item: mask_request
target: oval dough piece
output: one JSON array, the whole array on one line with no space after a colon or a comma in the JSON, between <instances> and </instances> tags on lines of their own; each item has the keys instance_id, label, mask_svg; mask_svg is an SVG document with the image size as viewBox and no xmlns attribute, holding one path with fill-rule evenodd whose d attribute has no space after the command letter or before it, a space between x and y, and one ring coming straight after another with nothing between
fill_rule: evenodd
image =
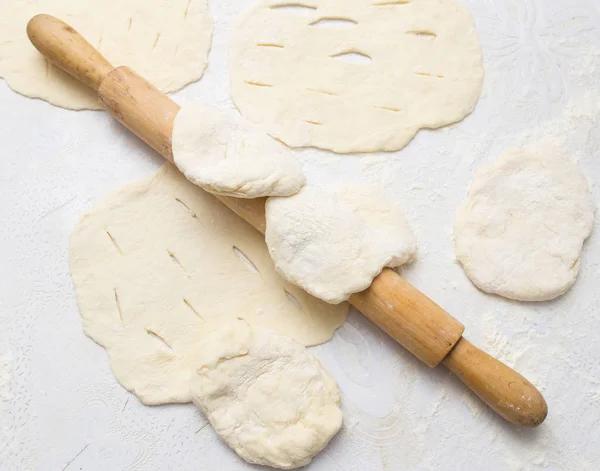
<instances>
[{"instance_id":1,"label":"oval dough piece","mask_svg":"<svg viewBox=\"0 0 600 471\"><path fill-rule=\"evenodd\" d=\"M189 383L194 367L196 348L203 343L206 323L212 319L243 314L251 323L268 326L306 345L313 345L327 341L345 319L347 306L329 306L281 279L276 273L261 234L243 221L216 199L191 183L171 165L167 164L153 177L132 184L116 192L89 212L72 232L69 259L85 333L107 350L113 372L120 383L147 404L190 402ZM289 299L288 292L296 299L300 308Z\"/></svg>"},{"instance_id":2,"label":"oval dough piece","mask_svg":"<svg viewBox=\"0 0 600 471\"><path fill-rule=\"evenodd\" d=\"M541 301L553 299L565 293L574 283L578 273L583 242L591 233L594 217L594 206L586 179L574 163L549 148L540 151L522 150L508 152L500 157L495 163L477 174L469 191L467 199L458 209L455 222L455 237L456 257L473 283L484 291L520 301Z\"/></svg>"},{"instance_id":3,"label":"oval dough piece","mask_svg":"<svg viewBox=\"0 0 600 471\"><path fill-rule=\"evenodd\" d=\"M472 16L466 7L455 0L410 0L402 1L352 0L310 0L298 2L262 0L244 16L233 36L230 57L231 90L233 99L244 116L254 122L263 124L270 134L293 147L313 146L341 153L391 151L404 148L420 128L436 128L459 121L472 111L481 93L483 74L481 51Z\"/></svg>"},{"instance_id":4,"label":"oval dough piece","mask_svg":"<svg viewBox=\"0 0 600 471\"><path fill-rule=\"evenodd\" d=\"M204 413L217 433L237 454L250 463L270 466L283 469L294 469L308 464L313 456L322 450L339 430L342 424L342 413L340 409L340 392L335 381L314 356L298 343L269 329L251 326L246 321L239 319L220 324L206 339L198 353L195 375L191 385L193 401Z\"/></svg>"},{"instance_id":5,"label":"oval dough piece","mask_svg":"<svg viewBox=\"0 0 600 471\"><path fill-rule=\"evenodd\" d=\"M284 198L269 198L266 205L266 242L277 269L284 278L326 302L336 304L347 300L352 294L368 288L375 277L386 267L396 267L413 260L416 253L416 240L401 211L369 188L357 185L346 185L330 191L306 186L295 196Z\"/></svg>"},{"instance_id":6,"label":"oval dough piece","mask_svg":"<svg viewBox=\"0 0 600 471\"><path fill-rule=\"evenodd\" d=\"M252 198L268 196L288 196L296 193L306 181L301 167L292 154L284 145L270 137L259 127L250 123L235 112L221 110L215 106L198 101L184 105L175 118L172 140L174 162L189 180L211 193L244 198Z\"/></svg>"},{"instance_id":7,"label":"oval dough piece","mask_svg":"<svg viewBox=\"0 0 600 471\"><path fill-rule=\"evenodd\" d=\"M3 2L0 18L0 74L12 89L26 96L43 99L55 105L72 109L101 109L96 93L47 61L34 47L26 35L26 23L35 15L41 13L51 14L68 23L80 33L115 66L127 65L148 80L163 92L171 92L199 79L206 67L213 29L205 0L157 0L150 2L146 0L35 0L21 1L9 0Z\"/></svg>"}]
</instances>

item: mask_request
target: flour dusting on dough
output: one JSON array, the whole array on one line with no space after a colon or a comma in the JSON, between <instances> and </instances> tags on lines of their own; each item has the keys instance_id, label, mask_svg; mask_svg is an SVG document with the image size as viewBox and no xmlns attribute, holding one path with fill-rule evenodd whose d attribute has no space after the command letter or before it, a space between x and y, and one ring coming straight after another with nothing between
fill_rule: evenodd
<instances>
[{"instance_id":1,"label":"flour dusting on dough","mask_svg":"<svg viewBox=\"0 0 600 471\"><path fill-rule=\"evenodd\" d=\"M267 135L263 129L247 121L234 111L228 111L204 102L194 101L183 106L175 118L172 139L174 162L189 180L211 193L242 198L254 198L270 196L289 196L298 192L306 180L300 165L286 146Z\"/></svg>"},{"instance_id":2,"label":"flour dusting on dough","mask_svg":"<svg viewBox=\"0 0 600 471\"><path fill-rule=\"evenodd\" d=\"M472 183L467 200L458 208L455 224L456 257L471 280L483 291L522 301L543 301L553 299L563 294L572 286L578 274L583 243L592 231L595 210L587 181L575 164L551 148L508 151L491 166L480 171Z\"/></svg>"},{"instance_id":3,"label":"flour dusting on dough","mask_svg":"<svg viewBox=\"0 0 600 471\"><path fill-rule=\"evenodd\" d=\"M269 198L266 205L266 217L267 225L265 237L269 251L277 269L286 279L326 302L336 304L347 300L352 294L368 288L375 277L380 274L384 267L398 267L413 260L417 250L416 240L401 211L372 189L361 185L347 185L328 190L305 186L297 195L285 198Z\"/></svg>"},{"instance_id":4,"label":"flour dusting on dough","mask_svg":"<svg viewBox=\"0 0 600 471\"><path fill-rule=\"evenodd\" d=\"M298 343L269 329L252 326L241 318L215 324L198 351L194 377L191 383L193 401L204 413L219 436L247 462L285 469L292 469L307 465L316 454L322 450L341 427L340 392L335 381L314 356Z\"/></svg>"}]
</instances>

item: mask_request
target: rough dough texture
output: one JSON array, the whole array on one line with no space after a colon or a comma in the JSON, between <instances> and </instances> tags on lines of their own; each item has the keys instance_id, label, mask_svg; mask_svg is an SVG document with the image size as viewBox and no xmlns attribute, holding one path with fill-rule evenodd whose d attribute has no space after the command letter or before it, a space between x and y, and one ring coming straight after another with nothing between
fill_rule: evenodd
<instances>
[{"instance_id":1,"label":"rough dough texture","mask_svg":"<svg viewBox=\"0 0 600 471\"><path fill-rule=\"evenodd\" d=\"M347 306L332 307L310 296L298 288L283 281L276 273L261 234L235 215L217 200L188 181L169 163L153 177L130 185L114 193L85 216L72 233L70 248L70 267L76 290L85 333L108 351L112 369L119 382L147 404L190 401L189 384L195 360L195 351L204 340L205 322L222 317L242 315L254 324L265 325L293 338L307 346L327 341L345 318ZM301 305L301 310L288 298L286 291L292 294Z\"/></svg>"},{"instance_id":2,"label":"rough dough texture","mask_svg":"<svg viewBox=\"0 0 600 471\"><path fill-rule=\"evenodd\" d=\"M574 163L549 148L540 151L522 150L507 152L492 165L477 174L469 191L467 199L458 209L455 222L456 257L473 283L484 291L520 301L541 301L553 299L565 293L574 283L578 273L583 242L591 234L594 218L594 206L586 179Z\"/></svg>"},{"instance_id":3,"label":"rough dough texture","mask_svg":"<svg viewBox=\"0 0 600 471\"><path fill-rule=\"evenodd\" d=\"M219 325L203 344L198 355L197 370L191 385L193 401L205 414L218 435L247 462L284 469L294 469L308 464L314 456L324 448L341 427L340 392L335 381L314 356L298 343L269 329L250 326L246 321L240 319Z\"/></svg>"},{"instance_id":4,"label":"rough dough texture","mask_svg":"<svg viewBox=\"0 0 600 471\"><path fill-rule=\"evenodd\" d=\"M205 190L216 194L246 198L252 198L268 196L287 196L295 194L305 183L305 178L301 167L292 154L284 145L270 137L258 126L251 124L235 112L220 110L218 107L197 101L184 105L175 118L172 140L173 153L175 163L188 179Z\"/></svg>"},{"instance_id":5,"label":"rough dough texture","mask_svg":"<svg viewBox=\"0 0 600 471\"><path fill-rule=\"evenodd\" d=\"M1 0L0 29L0 74L13 90L30 97L41 98L55 105L72 109L100 109L96 93L47 61L31 44L26 34L26 25L30 18L39 13L51 14L71 25L105 56L114 66L127 65L140 74L164 92L171 92L199 79L204 72L210 47L213 27L207 11L206 0L112 0L29 0L25 1Z\"/></svg>"},{"instance_id":6,"label":"rough dough texture","mask_svg":"<svg viewBox=\"0 0 600 471\"><path fill-rule=\"evenodd\" d=\"M420 128L436 128L459 121L472 111L481 93L483 74L481 49L471 14L465 6L455 0L315 0L297 1L262 0L245 15L234 34L230 54L231 93L234 101L244 116L254 122L264 124L270 134L293 147L312 146L343 153L399 150L407 145Z\"/></svg>"},{"instance_id":7,"label":"rough dough texture","mask_svg":"<svg viewBox=\"0 0 600 471\"><path fill-rule=\"evenodd\" d=\"M353 294L369 287L373 279L386 267L396 267L413 260L416 253L416 242L413 234L400 210L368 187L356 185L346 185L330 190L305 186L297 195L285 198L269 198L266 205L266 242L277 269L284 278L326 302L336 304L346 300Z\"/></svg>"}]
</instances>

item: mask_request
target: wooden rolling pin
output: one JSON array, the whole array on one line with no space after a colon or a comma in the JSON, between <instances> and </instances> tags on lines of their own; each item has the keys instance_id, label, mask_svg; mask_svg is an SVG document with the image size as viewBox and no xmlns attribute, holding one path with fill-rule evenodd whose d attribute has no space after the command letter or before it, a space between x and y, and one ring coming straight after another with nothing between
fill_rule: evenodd
<instances>
[{"instance_id":1,"label":"wooden rolling pin","mask_svg":"<svg viewBox=\"0 0 600 471\"><path fill-rule=\"evenodd\" d=\"M513 424L526 427L535 427L543 422L547 414L547 405L542 395L530 382L510 368L473 345L463 337L464 326L426 296L390 269L384 269L368 289L351 297L350 303L428 366L434 367L442 363L497 413ZM28 22L27 33L34 46L50 61L96 91L102 104L110 114L173 164L171 141L174 118L181 107L126 66L115 68L91 45L70 26L50 15L37 15ZM264 199L243 199L216 196L227 206L261 232L265 232Z\"/></svg>"}]
</instances>

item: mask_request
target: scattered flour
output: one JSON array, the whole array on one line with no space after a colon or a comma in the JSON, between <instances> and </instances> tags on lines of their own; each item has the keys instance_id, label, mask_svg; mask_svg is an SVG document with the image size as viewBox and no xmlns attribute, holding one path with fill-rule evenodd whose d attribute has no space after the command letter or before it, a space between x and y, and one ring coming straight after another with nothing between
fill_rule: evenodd
<instances>
[{"instance_id":1,"label":"scattered flour","mask_svg":"<svg viewBox=\"0 0 600 471\"><path fill-rule=\"evenodd\" d=\"M12 369L12 352L8 352L0 355L0 401L8 401L11 397Z\"/></svg>"}]
</instances>

